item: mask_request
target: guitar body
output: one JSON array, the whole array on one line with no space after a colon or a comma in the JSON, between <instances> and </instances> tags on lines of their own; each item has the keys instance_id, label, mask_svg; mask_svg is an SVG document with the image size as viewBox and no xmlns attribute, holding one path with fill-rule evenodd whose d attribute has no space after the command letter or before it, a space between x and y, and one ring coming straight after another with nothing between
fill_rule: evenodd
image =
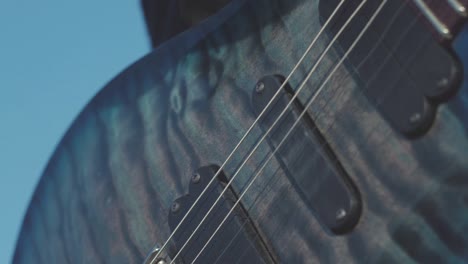
<instances>
[{"instance_id":1,"label":"guitar body","mask_svg":"<svg viewBox=\"0 0 468 264\"><path fill-rule=\"evenodd\" d=\"M163 244L171 233L167 220L174 200L188 193L189 182L194 172L201 167L214 164L220 167L258 116L253 111L252 98L257 82L264 76L277 74L288 75L323 25L317 0L235 0L209 19L168 41L114 79L90 102L75 121L55 151L38 185L25 218L14 257L13 263L141 263L156 244ZM345 234L331 234L319 222L315 214L296 191L278 157L272 158L242 199L242 203L255 227L276 261L283 263L460 263L468 260L468 82L463 82L456 94L438 107L434 122L425 134L416 138L408 138L394 129L362 92L362 88L351 67L345 63L339 68L312 105L307 110L357 190L362 207L357 224ZM232 183L232 189L240 194L272 149L271 144L260 144L256 152L245 165ZM331 49L298 98L304 105L327 75L326 69L334 66L342 54L336 49ZM265 131L256 126L223 170L229 179ZM288 82L295 91L331 37L325 34L312 50L312 57L304 61ZM468 63L468 27L464 27L454 42L453 49L462 65ZM172 256L176 250L171 243L166 250ZM468 75L465 66L463 73L466 81Z\"/></svg>"}]
</instances>

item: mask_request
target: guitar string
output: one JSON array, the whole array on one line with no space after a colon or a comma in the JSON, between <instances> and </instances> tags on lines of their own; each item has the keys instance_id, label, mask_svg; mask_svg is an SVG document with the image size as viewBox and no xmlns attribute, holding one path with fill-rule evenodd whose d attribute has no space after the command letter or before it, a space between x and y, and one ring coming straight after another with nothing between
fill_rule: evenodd
<instances>
[{"instance_id":1,"label":"guitar string","mask_svg":"<svg viewBox=\"0 0 468 264\"><path fill-rule=\"evenodd\" d=\"M384 63L384 64L380 64L383 65L385 65L386 61L387 61L389 57L387 57ZM381 68L380 66L380 69L377 71L380 72ZM374 78L376 75L378 74L374 74ZM399 10L401 8L400 6ZM375 49L376 48L372 49L375 50ZM359 64L358 67L360 66ZM414 22L414 21L413 20L413 22ZM379 40L379 42L380 42L380 41ZM373 52L373 51L372 50L372 52ZM366 59L367 59L367 58L366 57ZM370 81L369 80L369 82L370 82ZM380 97L380 99L381 99L381 98ZM330 128L330 127L329 126L329 128Z\"/></svg>"},{"instance_id":2,"label":"guitar string","mask_svg":"<svg viewBox=\"0 0 468 264\"><path fill-rule=\"evenodd\" d=\"M263 115L266 111L269 106L279 94L286 84L288 79L290 79L292 75L297 69L305 58L318 39L320 35L324 32L326 25L329 24L332 18L337 12L338 10L346 0L342 0L337 7L330 18L322 28L316 37L312 42L304 54L296 65L293 70L283 83L276 93L259 116L251 126L245 134L238 144L231 153L226 160L207 185L207 186L198 197L192 206L185 215L164 244L159 250L157 257L161 253L175 233L180 227L181 223L185 220L187 216L194 207L199 200L202 195L206 192L207 188L216 178L230 159L243 141L245 140L246 136L250 133L253 128L258 122L258 121Z\"/></svg>"},{"instance_id":3,"label":"guitar string","mask_svg":"<svg viewBox=\"0 0 468 264\"><path fill-rule=\"evenodd\" d=\"M401 44L404 37L415 24L420 16L419 13L413 20L408 27L397 41L397 46ZM218 263L221 257L232 244L232 243L239 234L244 225L248 222L244 221L240 228L236 233L236 235L232 238L230 242L225 248L221 254L217 259L215 263ZM381 65L385 65L389 58L393 57L394 50L392 49L389 54ZM359 68L375 50L376 46L369 52L369 55L356 67ZM336 123L336 122L339 117L334 120L334 122L328 126L325 130L325 135ZM427 44L427 37L418 45L417 49L421 48L425 44ZM415 57L416 56L412 56L407 64L403 68L404 71L410 63L414 61ZM248 210L249 210L257 203L259 198L261 198L259 194ZM377 76L383 68L380 66L376 73L373 74L373 77ZM369 134L374 133L378 124L371 128ZM390 94L386 93L378 99L384 99ZM387 30L385 30L382 36L378 42L379 44L382 40L384 35ZM322 109L326 107L331 100L330 98L326 103ZM367 81L363 88L368 87L369 81ZM349 77L345 77L341 82L342 83ZM336 97L340 97L343 92L335 96ZM381 104L379 103L374 106L377 107ZM360 90L361 93L365 92L365 90ZM322 116L317 116L316 119L320 118ZM332 160L331 162L338 161L336 160ZM398 9L400 9L405 5L403 5ZM318 128L314 128L315 131ZM318 147L324 147L322 145ZM264 191L262 189L261 193ZM353 153L349 154L352 155Z\"/></svg>"},{"instance_id":4,"label":"guitar string","mask_svg":"<svg viewBox=\"0 0 468 264\"><path fill-rule=\"evenodd\" d=\"M375 132L375 129L377 126L378 125L374 126L371 130L370 128L371 132L368 134L371 134ZM416 171L418 167L413 168L409 174L410 176L412 173L412 172ZM383 142L381 142L377 145L375 146L380 146L380 145L385 142L381 141ZM241 227L241 228L245 225L246 221L244 221L244 222ZM236 233L236 237L240 232L241 230L240 230ZM255 199L254 204L258 199L259 198L261 197L257 197L257 199ZM253 206L253 205L248 209L250 210ZM255 236L258 236L258 234L255 234ZM219 256L217 260L218 262L219 260ZM227 249L228 248L224 248L226 249L223 252ZM231 242L233 240L232 238ZM419 45L422 46L424 45ZM353 154L352 152L351 155ZM424 44L423 42L422 44ZM406 66L405 68L407 68ZM215 263L217 263L216 261ZM237 261L236 263L238 263ZM427 41L427 38L426 39Z\"/></svg>"},{"instance_id":5,"label":"guitar string","mask_svg":"<svg viewBox=\"0 0 468 264\"><path fill-rule=\"evenodd\" d=\"M390 20L390 21L374 46L370 51L364 58L356 67L358 69L363 65L377 49L389 31L400 14L402 8L406 6L406 2L399 7ZM385 65L388 61L389 58L393 57L393 53L395 52L395 47L400 45L405 37L409 32L418 20L419 13L408 26L407 28L396 41L397 44L390 49L385 59L381 65ZM243 226L248 222L244 221L240 229L236 232L235 236L231 239L229 243L220 254L215 262L215 264L219 262L219 261L222 256L232 244L242 230ZM258 195L251 205L248 210L250 210L257 202L261 195ZM329 131L336 122L336 118L333 123L328 126L325 130L325 134ZM379 74L383 67L379 67L379 69L372 75L371 79ZM332 99L331 99L326 102L326 104L321 108L324 109ZM339 97L343 94L343 90L341 90L341 93L334 97ZM318 119L322 117L319 111L319 115L314 119ZM342 83L349 77L345 77L341 82ZM319 128L314 127L312 133ZM369 82L367 82L363 88L368 86ZM365 90L360 90L361 94L365 92ZM318 146L320 148L324 147L323 143L322 145ZM413 61L414 57L409 60ZM259 193L261 193L265 190L263 190Z\"/></svg>"},{"instance_id":6,"label":"guitar string","mask_svg":"<svg viewBox=\"0 0 468 264\"><path fill-rule=\"evenodd\" d=\"M259 121L263 116L276 98L284 88L292 76L297 70L309 53L325 30L329 23L331 22L342 6L347 0L341 0L327 21L326 21L308 47L302 56L293 68L289 75L286 78L272 98L265 107L246 132L231 152L215 174L201 193L194 202L187 212L174 229L166 240L164 244L159 248L157 253L149 263L154 264L154 261L158 259L173 237L178 230L189 214L194 208L204 194L208 188L214 181L218 176L240 147L247 137L255 127Z\"/></svg>"},{"instance_id":7,"label":"guitar string","mask_svg":"<svg viewBox=\"0 0 468 264\"><path fill-rule=\"evenodd\" d=\"M217 233L226 220L230 216L234 209L239 203L263 170L289 136L294 129L299 123L309 107L310 107L317 97L334 74L339 68L357 44L367 30L380 12L387 2L389 0L383 0L375 12L371 17L357 37L348 49L344 55L339 61L325 80L305 106L305 110L301 112L297 119L280 142L276 148L269 156L262 166L249 183L241 193L232 207L215 230L208 240L204 245L195 258L192 263L194 263L198 258L209 243ZM172 264L183 249L180 249L178 253L171 262Z\"/></svg>"},{"instance_id":8,"label":"guitar string","mask_svg":"<svg viewBox=\"0 0 468 264\"><path fill-rule=\"evenodd\" d=\"M247 186L244 190L240 195L237 200L234 204L231 209L218 226L214 232L205 244L192 263L194 263L199 256L216 234L235 208L252 185L254 181L258 178L260 174L282 145L286 140L291 133L314 101L318 93L316 93L308 103L305 107L305 109L299 116L292 126L288 131L276 148L270 155L263 165L259 170L259 172L255 175ZM380 12L384 5L386 4L387 0L384 0L366 25L363 30L359 35L339 62L334 68L328 76L325 81L320 87L317 91L321 91L325 85L331 78L350 53L354 48L360 39L366 31L375 18Z\"/></svg>"},{"instance_id":9,"label":"guitar string","mask_svg":"<svg viewBox=\"0 0 468 264\"><path fill-rule=\"evenodd\" d=\"M241 229L237 231L235 236L239 235L241 230L245 225L247 221L244 221L242 225L241 224ZM369 130L371 131L369 134L369 135L375 132L375 130L378 125L378 123L376 126L372 127L373 128ZM416 171L418 167L415 168L410 171L409 175L413 174L411 173L415 171ZM226 251L231 244L231 243L224 249L222 255ZM374 146L378 146L377 147L384 143L384 140L377 145ZM259 197L258 195L257 200L256 198L254 202L255 204ZM220 256L219 256L216 262L214 263L218 263L219 259ZM248 209L250 210L254 205L253 205ZM230 240L232 241L236 238L234 236L234 238ZM258 236L258 234L255 234L255 236ZM235 262L238 263L239 263L239 261ZM352 155L353 153L349 154ZM355 150L354 154L356 152ZM269 185L271 183L270 181Z\"/></svg>"},{"instance_id":10,"label":"guitar string","mask_svg":"<svg viewBox=\"0 0 468 264\"><path fill-rule=\"evenodd\" d=\"M297 91L291 99L291 100L285 107L273 124L264 134L248 155L237 169L233 175L230 180L226 185L221 193L211 207L207 212L195 229L184 243L182 247L178 251L174 258L175 260L183 250L194 235L202 225L211 212L227 190L228 190L232 183L236 178L240 171L250 159L255 152L258 148L264 141L275 126L280 120L284 115L292 104L299 93L305 86L308 80L316 70L327 53L331 49L338 38L344 30L346 28L368 0L363 0L353 13L348 19L338 33L337 33L316 62L313 67L309 72L305 80L301 84ZM203 193L197 197L200 198ZM210 183L206 186L208 187ZM185 214L186 216L189 212Z\"/></svg>"},{"instance_id":11,"label":"guitar string","mask_svg":"<svg viewBox=\"0 0 468 264\"><path fill-rule=\"evenodd\" d=\"M388 61L388 59L395 56L393 48L386 57L383 63L379 67L376 73L374 73L370 80L366 82L365 87L367 88L369 83L371 83L374 78L379 74L383 67ZM397 58L395 58L400 66L401 70L398 78L396 78L397 82L402 77L402 73L406 71L409 65L414 61L416 57L416 53L413 53L411 57L403 65L399 62ZM397 42L396 42L398 46L402 43L403 37L406 36L421 16L420 14L417 14L410 24L408 26L404 32L400 37ZM416 48L417 51L427 45L430 38L430 36L426 36L418 45ZM390 90L383 94L383 96L379 97L379 102L375 104L375 108L379 106L394 89L390 89ZM357 69L370 57L370 54L374 52L377 47L377 44L359 65L358 63ZM229 245L225 248L221 255L217 257L216 264L219 260L219 259L229 246L237 235L239 234L240 230L239 230L231 241ZM332 123L326 130L326 133L335 124L338 118L336 118ZM408 73L410 77L410 83L416 84L410 73ZM369 134L374 132L378 124L371 129ZM406 5L406 1L402 6L399 7L397 13L399 13L404 5ZM380 43L385 33L379 38L378 43ZM342 83L349 77L347 76L340 81ZM241 228L245 225L246 221L245 220L241 227ZM331 100L331 99L327 101L325 107ZM336 157L332 162L338 161ZM366 90L360 90L361 94ZM391 86L396 87L396 84ZM395 16L391 19L394 20ZM379 145L383 143L381 141ZM322 145L318 147L324 147ZM220 226L223 224L221 222ZM208 240L207 244L210 242ZM415 171L415 169L411 171ZM387 30L383 31L386 32ZM236 205L232 206L235 207ZM268 161L265 162L268 163ZM292 131L293 127L291 130ZM316 129L318 128L313 128ZM255 199L256 200L259 198ZM255 205L255 200L254 203ZM225 220L226 220L228 215Z\"/></svg>"}]
</instances>

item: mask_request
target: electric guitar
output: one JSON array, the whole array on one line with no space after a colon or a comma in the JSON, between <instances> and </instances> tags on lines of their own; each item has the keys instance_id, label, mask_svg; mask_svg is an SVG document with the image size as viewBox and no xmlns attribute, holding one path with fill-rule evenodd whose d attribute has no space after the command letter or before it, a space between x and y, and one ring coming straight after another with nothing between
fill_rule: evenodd
<instances>
[{"instance_id":1,"label":"electric guitar","mask_svg":"<svg viewBox=\"0 0 468 264\"><path fill-rule=\"evenodd\" d=\"M468 0L233 0L205 19L195 19L190 29L180 28L161 37L153 36L154 50L115 78L86 106L61 141L45 170L28 209L17 244L13 263L389 263L468 263L468 51Z\"/></svg>"}]
</instances>

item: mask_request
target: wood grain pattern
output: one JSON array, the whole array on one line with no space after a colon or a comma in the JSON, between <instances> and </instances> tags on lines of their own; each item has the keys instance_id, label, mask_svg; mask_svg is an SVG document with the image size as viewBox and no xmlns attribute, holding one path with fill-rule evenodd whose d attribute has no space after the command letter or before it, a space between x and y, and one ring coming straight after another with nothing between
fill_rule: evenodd
<instances>
[{"instance_id":1,"label":"wood grain pattern","mask_svg":"<svg viewBox=\"0 0 468 264\"><path fill-rule=\"evenodd\" d=\"M155 243L162 244L169 235L167 217L172 200L186 193L191 173L200 167L212 164L221 164L255 119L250 102L250 95L257 81L265 75L280 73L287 75L319 30L318 0L235 0L218 14L191 30L166 43L119 75L92 100L75 121L53 155L38 185L25 218L14 257L13 263L141 263ZM410 141L393 131L363 95L349 68L341 67L309 111L361 193L364 207L362 217L354 231L344 236L332 236L324 231L290 184L277 162L273 160L245 197L244 204L258 228L283 263L415 263L458 263L467 261L468 235L468 86L466 81L457 96L439 109L436 122L426 137ZM270 151L268 144L263 144L234 182L234 188L240 192ZM300 99L307 101L339 57L334 51L329 53L316 74L312 77ZM231 176L261 134L261 129L256 127L224 170ZM325 36L292 78L291 85L296 88L328 42ZM468 28L455 43L463 63L467 63Z\"/></svg>"}]
</instances>

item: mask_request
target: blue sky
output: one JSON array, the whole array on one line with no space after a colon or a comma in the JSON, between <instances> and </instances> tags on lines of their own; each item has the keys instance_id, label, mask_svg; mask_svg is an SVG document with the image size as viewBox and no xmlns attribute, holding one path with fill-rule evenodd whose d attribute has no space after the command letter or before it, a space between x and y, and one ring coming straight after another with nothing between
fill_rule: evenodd
<instances>
[{"instance_id":1,"label":"blue sky","mask_svg":"<svg viewBox=\"0 0 468 264\"><path fill-rule=\"evenodd\" d=\"M138 1L83 0L79 1L48 0L36 1L14 0L2 0L0 4L0 202L1 209L0 222L0 263L10 263L22 219L36 184L46 163L58 142L68 127L84 106L101 87L122 70L149 51L149 41L145 31L143 18Z\"/></svg>"}]
</instances>

